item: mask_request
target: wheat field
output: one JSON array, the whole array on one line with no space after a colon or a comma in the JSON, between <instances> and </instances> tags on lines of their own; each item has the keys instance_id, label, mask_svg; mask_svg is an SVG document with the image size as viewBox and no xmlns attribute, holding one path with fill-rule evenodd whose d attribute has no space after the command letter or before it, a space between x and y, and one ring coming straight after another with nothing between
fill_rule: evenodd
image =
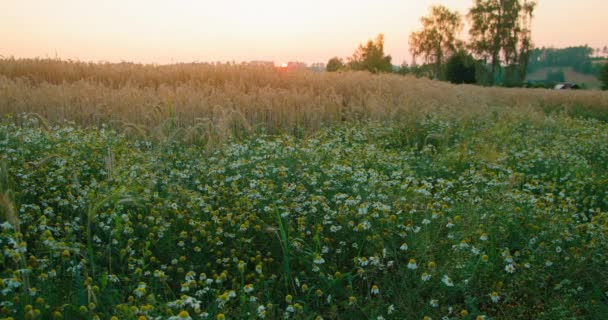
<instances>
[{"instance_id":1,"label":"wheat field","mask_svg":"<svg viewBox=\"0 0 608 320\"><path fill-rule=\"evenodd\" d=\"M321 73L303 70L287 71L269 67L228 64L197 64L147 65L128 63L90 63L49 59L1 59L0 64L0 114L35 113L53 124L71 120L78 124L99 126L104 123L113 123L142 132L165 125L169 120L174 128L204 128L218 136L234 135L253 130L272 132L313 132L323 127L344 121L369 120L401 120L440 110L459 116L484 113L493 108L519 109L527 113L546 113L558 111L603 117L608 113L608 94L598 91L576 91L563 92L547 90L488 88L465 85L453 85L436 81L387 74L375 75L362 72L334 73Z\"/></svg>"}]
</instances>

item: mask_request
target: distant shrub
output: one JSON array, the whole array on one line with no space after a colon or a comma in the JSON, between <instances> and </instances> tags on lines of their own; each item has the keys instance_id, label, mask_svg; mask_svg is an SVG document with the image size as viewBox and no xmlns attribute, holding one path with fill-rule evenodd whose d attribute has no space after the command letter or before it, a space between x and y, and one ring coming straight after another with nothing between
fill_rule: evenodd
<instances>
[{"instance_id":1,"label":"distant shrub","mask_svg":"<svg viewBox=\"0 0 608 320\"><path fill-rule=\"evenodd\" d=\"M449 82L454 83L460 84L464 83L471 84L476 83L476 72L475 61L472 56L464 51L460 51L449 58L446 64L446 78Z\"/></svg>"},{"instance_id":2,"label":"distant shrub","mask_svg":"<svg viewBox=\"0 0 608 320\"><path fill-rule=\"evenodd\" d=\"M393 71L393 67L391 62L392 58L390 55L385 55L384 50L384 38L383 34L379 34L375 40L369 40L365 45L361 44L350 59L349 57L348 67L353 70L368 71L374 73L385 72L389 73Z\"/></svg>"},{"instance_id":3,"label":"distant shrub","mask_svg":"<svg viewBox=\"0 0 608 320\"><path fill-rule=\"evenodd\" d=\"M602 89L604 90L608 90L608 63L606 63L602 69L600 73L600 77L599 78L602 82Z\"/></svg>"},{"instance_id":4,"label":"distant shrub","mask_svg":"<svg viewBox=\"0 0 608 320\"><path fill-rule=\"evenodd\" d=\"M342 59L338 57L334 57L329 60L326 67L326 71L329 72L335 72L340 70L344 68L346 66L345 65Z\"/></svg>"}]
</instances>

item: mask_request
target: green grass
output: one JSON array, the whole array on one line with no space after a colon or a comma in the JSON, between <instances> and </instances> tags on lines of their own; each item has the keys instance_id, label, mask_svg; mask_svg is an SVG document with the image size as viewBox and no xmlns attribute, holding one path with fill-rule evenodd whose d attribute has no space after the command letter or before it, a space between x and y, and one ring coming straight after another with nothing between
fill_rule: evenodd
<instances>
[{"instance_id":1,"label":"green grass","mask_svg":"<svg viewBox=\"0 0 608 320\"><path fill-rule=\"evenodd\" d=\"M608 313L608 166L608 125L591 117L571 117L564 113L541 116L521 115L504 109L477 116L431 114L405 122L357 123L332 127L305 138L288 135L258 135L244 138L210 152L203 146L137 140L108 129L41 126L34 117L17 127L8 119L0 127L0 218L0 249L0 319L183 319L251 319L263 316L267 319L420 319L424 317L458 319L599 319Z\"/></svg>"}]
</instances>

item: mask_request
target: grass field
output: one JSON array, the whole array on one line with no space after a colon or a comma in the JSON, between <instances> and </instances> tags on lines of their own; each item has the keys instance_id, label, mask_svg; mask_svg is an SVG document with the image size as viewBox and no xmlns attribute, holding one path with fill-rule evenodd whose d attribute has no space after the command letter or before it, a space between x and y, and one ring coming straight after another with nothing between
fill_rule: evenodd
<instances>
[{"instance_id":1,"label":"grass field","mask_svg":"<svg viewBox=\"0 0 608 320\"><path fill-rule=\"evenodd\" d=\"M608 310L608 94L600 92L563 92L459 86L398 76L357 73L289 73L239 66L181 65L170 66L100 65L56 61L6 60L0 62L0 237L0 319L492 319L603 319Z\"/></svg>"}]
</instances>

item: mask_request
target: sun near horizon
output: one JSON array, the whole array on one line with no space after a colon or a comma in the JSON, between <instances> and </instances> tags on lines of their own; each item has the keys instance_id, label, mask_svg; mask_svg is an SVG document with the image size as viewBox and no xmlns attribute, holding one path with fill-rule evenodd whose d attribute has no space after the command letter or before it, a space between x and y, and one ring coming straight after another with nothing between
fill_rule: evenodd
<instances>
[{"instance_id":1,"label":"sun near horizon","mask_svg":"<svg viewBox=\"0 0 608 320\"><path fill-rule=\"evenodd\" d=\"M230 0L221 2L185 0L180 1L136 0L126 2L117 0L95 1L59 0L55 1L5 0L0 7L4 13L0 23L0 55L4 57L53 57L91 61L162 63L204 61L273 61L278 65L287 61L324 62L334 56L350 56L358 44L380 33L385 34L387 54L392 55L394 65L410 59L407 41L409 33L420 27L419 18L427 13L430 5L443 4L465 15L473 0L413 1L380 0L375 2L338 0L329 2L320 0L298 1L265 0L261 1ZM587 44L593 47L604 47L608 41L601 32L608 29L608 20L604 17L608 9L608 0L582 0L575 3L563 0L539 0L533 24L533 39L536 46L550 46L561 47Z\"/></svg>"}]
</instances>

